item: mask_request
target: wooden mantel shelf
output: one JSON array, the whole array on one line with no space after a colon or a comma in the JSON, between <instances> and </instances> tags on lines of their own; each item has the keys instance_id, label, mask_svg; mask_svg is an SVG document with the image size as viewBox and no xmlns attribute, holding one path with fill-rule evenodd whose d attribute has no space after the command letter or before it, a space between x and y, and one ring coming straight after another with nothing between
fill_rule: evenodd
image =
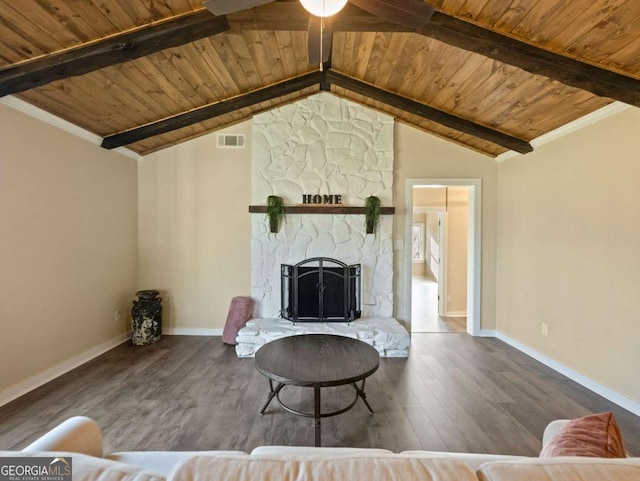
<instances>
[{"instance_id":1,"label":"wooden mantel shelf","mask_svg":"<svg viewBox=\"0 0 640 481\"><path fill-rule=\"evenodd\" d=\"M366 211L366 207L354 207L329 205L325 206L319 205L311 205L307 206L303 205L290 205L285 207L285 214L334 214L365 215ZM267 207L263 205L249 205L249 213L266 213ZM381 215L391 215L395 214L395 207L381 207Z\"/></svg>"}]
</instances>

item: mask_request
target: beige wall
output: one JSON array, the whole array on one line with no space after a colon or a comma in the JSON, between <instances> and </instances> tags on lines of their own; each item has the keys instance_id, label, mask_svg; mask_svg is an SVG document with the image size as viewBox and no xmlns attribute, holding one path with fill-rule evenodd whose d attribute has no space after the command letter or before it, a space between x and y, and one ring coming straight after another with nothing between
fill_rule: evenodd
<instances>
[{"instance_id":1,"label":"beige wall","mask_svg":"<svg viewBox=\"0 0 640 481\"><path fill-rule=\"evenodd\" d=\"M630 109L538 148L535 152L499 164L498 252L497 330L635 401L640 403L640 384L638 380L640 327L637 300L640 289L640 158L637 138L640 121L640 109ZM541 336L542 322L549 324L549 337Z\"/></svg>"},{"instance_id":2,"label":"beige wall","mask_svg":"<svg viewBox=\"0 0 640 481\"><path fill-rule=\"evenodd\" d=\"M394 217L394 240L404 240L406 211L406 178L479 178L482 182L482 239L481 329L495 329L495 308L496 216L497 188L497 168L495 160L420 131L400 123L396 123L396 168L394 180L394 203L396 210ZM395 304L396 317L403 322L408 312L404 303L405 283L403 252L396 250L394 262Z\"/></svg>"},{"instance_id":3,"label":"beige wall","mask_svg":"<svg viewBox=\"0 0 640 481\"><path fill-rule=\"evenodd\" d=\"M216 134L210 134L147 156L139 164L139 270L140 288L160 290L164 299L163 329L222 329L224 325L232 296L250 295L250 240L251 236L249 215L251 172L251 122L245 122L220 132L247 134L248 143L246 149L216 149Z\"/></svg>"},{"instance_id":4,"label":"beige wall","mask_svg":"<svg viewBox=\"0 0 640 481\"><path fill-rule=\"evenodd\" d=\"M0 395L27 379L125 334L128 329L127 314L137 287L137 166L135 160L107 150L10 108L0 104L0 321L2 329L0 340ZM114 318L117 308L124 312L124 319L116 323Z\"/></svg>"}]
</instances>

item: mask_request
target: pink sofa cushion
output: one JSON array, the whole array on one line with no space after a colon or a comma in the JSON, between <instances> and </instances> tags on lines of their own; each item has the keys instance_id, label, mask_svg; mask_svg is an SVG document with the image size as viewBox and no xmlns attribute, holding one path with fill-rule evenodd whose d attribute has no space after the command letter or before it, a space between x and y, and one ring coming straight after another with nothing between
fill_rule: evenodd
<instances>
[{"instance_id":1,"label":"pink sofa cushion","mask_svg":"<svg viewBox=\"0 0 640 481\"><path fill-rule=\"evenodd\" d=\"M253 299L249 297L243 297L239 296L232 299L222 336L222 340L225 344L236 345L236 337L238 332L251 318L253 313L254 303Z\"/></svg>"},{"instance_id":2,"label":"pink sofa cushion","mask_svg":"<svg viewBox=\"0 0 640 481\"><path fill-rule=\"evenodd\" d=\"M569 421L542 449L539 457L576 456L610 458L622 458L626 457L622 436L612 411L598 414L591 415Z\"/></svg>"}]
</instances>

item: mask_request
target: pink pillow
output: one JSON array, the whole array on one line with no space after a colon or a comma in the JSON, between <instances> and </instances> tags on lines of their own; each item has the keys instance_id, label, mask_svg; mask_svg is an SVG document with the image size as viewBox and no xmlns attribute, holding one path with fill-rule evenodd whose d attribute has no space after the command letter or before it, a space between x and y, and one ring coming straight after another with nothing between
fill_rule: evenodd
<instances>
[{"instance_id":1,"label":"pink pillow","mask_svg":"<svg viewBox=\"0 0 640 481\"><path fill-rule=\"evenodd\" d=\"M621 434L613 413L607 412L587 416L569 421L542 449L540 457L574 456L611 458L624 458L626 455Z\"/></svg>"},{"instance_id":2,"label":"pink pillow","mask_svg":"<svg viewBox=\"0 0 640 481\"><path fill-rule=\"evenodd\" d=\"M234 297L231 302L227 318L222 336L222 341L227 344L236 345L236 337L239 330L246 325L247 321L251 319L253 313L254 303L253 299L249 297Z\"/></svg>"}]
</instances>

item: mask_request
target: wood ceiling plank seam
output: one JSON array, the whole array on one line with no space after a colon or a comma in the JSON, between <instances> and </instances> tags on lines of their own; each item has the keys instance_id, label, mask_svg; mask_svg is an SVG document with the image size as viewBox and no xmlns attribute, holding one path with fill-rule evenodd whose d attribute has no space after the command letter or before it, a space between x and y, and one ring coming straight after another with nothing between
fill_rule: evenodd
<instances>
[{"instance_id":1,"label":"wood ceiling plank seam","mask_svg":"<svg viewBox=\"0 0 640 481\"><path fill-rule=\"evenodd\" d=\"M630 19L634 21L640 16L640 3L634 0L623 4L600 21L595 27L588 31L577 39L564 50L565 53L573 57L593 61L594 53L603 42L605 38L604 44L619 39L619 32L624 30Z\"/></svg>"},{"instance_id":2,"label":"wood ceiling plank seam","mask_svg":"<svg viewBox=\"0 0 640 481\"><path fill-rule=\"evenodd\" d=\"M404 51L408 38L408 34L402 33L390 33L389 46L385 53L376 76L376 84L385 86L385 89L392 90L389 85L389 79L395 70L402 70L406 72L410 60Z\"/></svg>"},{"instance_id":3,"label":"wood ceiling plank seam","mask_svg":"<svg viewBox=\"0 0 640 481\"><path fill-rule=\"evenodd\" d=\"M131 125L138 125L149 122L153 119L153 113L149 111L148 107L127 90L117 83L112 81L101 72L94 72L94 73L73 79L73 83L81 84L89 97L88 100L92 100L94 104L98 106L102 112L103 117L107 113L117 124L117 129L123 129ZM95 120L102 118L98 115Z\"/></svg>"},{"instance_id":4,"label":"wood ceiling plank seam","mask_svg":"<svg viewBox=\"0 0 640 481\"><path fill-rule=\"evenodd\" d=\"M51 26L58 26L57 20L51 14L39 1L31 0L21 0L19 9L11 9L14 13L14 18L20 20L25 26L29 25L33 26L33 30L42 32L43 38L47 38L54 41L63 48L81 43L81 40L76 37L70 29L48 28ZM5 12L8 5L4 2L5 6L2 10Z\"/></svg>"},{"instance_id":5,"label":"wood ceiling plank seam","mask_svg":"<svg viewBox=\"0 0 640 481\"><path fill-rule=\"evenodd\" d=\"M592 28L605 16L611 13L614 5L609 5L604 9L601 4L592 0L574 0L570 2L565 2L557 11L556 15L548 19L545 24L537 26L534 38L529 39L536 44L561 54L567 45ZM605 0L607 4L617 3L621 4L627 0Z\"/></svg>"},{"instance_id":6,"label":"wood ceiling plank seam","mask_svg":"<svg viewBox=\"0 0 640 481\"><path fill-rule=\"evenodd\" d=\"M528 109L533 112L537 109L542 111L546 110L551 119L553 116L550 109L542 107L543 102L555 110L558 106L564 104L563 100L566 96L570 96L574 91L561 88L558 83L542 77L531 77L522 84L521 89L527 92L527 98L526 102L520 101L522 97L514 92L511 92L504 97L501 102L494 102L494 107L490 110L486 109L486 117L490 124L496 128L503 125L508 120L514 118L518 118L521 112ZM558 99L559 96L563 98Z\"/></svg>"},{"instance_id":7,"label":"wood ceiling plank seam","mask_svg":"<svg viewBox=\"0 0 640 481\"><path fill-rule=\"evenodd\" d=\"M130 91L133 96L139 99L142 104L147 106L148 110L153 113L155 118L163 118L175 113L176 109L169 108L172 103L177 107L181 107L173 100L173 95L163 95L163 98L157 98L154 92L158 92L158 87L153 81L150 74L140 71L136 65L131 63L128 63L101 70L102 75L113 83L120 85Z\"/></svg>"},{"instance_id":8,"label":"wood ceiling plank seam","mask_svg":"<svg viewBox=\"0 0 640 481\"><path fill-rule=\"evenodd\" d=\"M448 12L450 12L454 15L458 16L460 11L464 6L467 0L447 0L444 4L442 9Z\"/></svg>"},{"instance_id":9,"label":"wood ceiling plank seam","mask_svg":"<svg viewBox=\"0 0 640 481\"><path fill-rule=\"evenodd\" d=\"M155 117L146 104L130 91L118 82L113 81L105 74L104 69L81 77L77 80L90 79L98 85L100 89L89 92L97 105L101 105L100 99L107 99L111 104L113 114L118 116L113 119L126 119L126 123L122 122L121 127L123 130L126 126L143 124L153 121Z\"/></svg>"},{"instance_id":10,"label":"wood ceiling plank seam","mask_svg":"<svg viewBox=\"0 0 640 481\"><path fill-rule=\"evenodd\" d=\"M377 74L384 59L385 54L389 46L390 38L390 33L375 33L375 39L370 54L366 72L362 78L365 82L372 83L376 82Z\"/></svg>"},{"instance_id":11,"label":"wood ceiling plank seam","mask_svg":"<svg viewBox=\"0 0 640 481\"><path fill-rule=\"evenodd\" d=\"M487 119L491 116L490 112L499 105L510 104L517 102L522 98L522 92L526 92L526 98L533 93L524 89L523 84L535 76L520 70L508 70L493 82L489 80L493 75L489 77L477 87L469 92L462 90L458 92L459 97L459 101L452 110L459 115L466 116L478 117L483 123L487 123ZM517 92L517 96L513 94Z\"/></svg>"},{"instance_id":12,"label":"wood ceiling plank seam","mask_svg":"<svg viewBox=\"0 0 640 481\"><path fill-rule=\"evenodd\" d=\"M142 57L127 63L136 65L149 79L157 88L153 94L158 96L161 102L163 98L167 102L172 102L175 106L174 112L189 110L196 106L183 95L176 88L157 66L154 62L150 61L149 57Z\"/></svg>"},{"instance_id":13,"label":"wood ceiling plank seam","mask_svg":"<svg viewBox=\"0 0 640 481\"><path fill-rule=\"evenodd\" d=\"M174 12L166 0L152 0L148 2L150 12L154 17L161 18L168 18L177 14L177 12Z\"/></svg>"},{"instance_id":14,"label":"wood ceiling plank seam","mask_svg":"<svg viewBox=\"0 0 640 481\"><path fill-rule=\"evenodd\" d=\"M457 12L457 16L460 17L473 20L475 21L486 6L489 2L489 0L467 0Z\"/></svg>"},{"instance_id":15,"label":"wood ceiling plank seam","mask_svg":"<svg viewBox=\"0 0 640 481\"><path fill-rule=\"evenodd\" d=\"M472 75L485 64L486 58L476 55L472 55L449 79L445 86L434 96L430 102L431 105L438 106L449 104L455 104L455 95L461 87L461 86L470 81Z\"/></svg>"},{"instance_id":16,"label":"wood ceiling plank seam","mask_svg":"<svg viewBox=\"0 0 640 481\"><path fill-rule=\"evenodd\" d=\"M201 53L204 61L207 65L211 75L215 78L217 82L223 91L218 98L223 98L238 94L248 89L251 89L251 85L245 74L245 72L230 46L226 35L222 34L213 38L208 38L202 44L202 49Z\"/></svg>"},{"instance_id":17,"label":"wood ceiling plank seam","mask_svg":"<svg viewBox=\"0 0 640 481\"><path fill-rule=\"evenodd\" d=\"M231 53L235 55L237 63L238 63L244 75L247 80L247 84L250 89L254 89L262 85L256 64L243 35L232 30L225 34L228 42Z\"/></svg>"},{"instance_id":18,"label":"wood ceiling plank seam","mask_svg":"<svg viewBox=\"0 0 640 481\"><path fill-rule=\"evenodd\" d=\"M243 36L252 55L253 61L257 68L256 70L260 78L262 85L268 85L274 82L270 68L266 60L265 50L260 37L256 31L243 31Z\"/></svg>"},{"instance_id":19,"label":"wood ceiling plank seam","mask_svg":"<svg viewBox=\"0 0 640 481\"><path fill-rule=\"evenodd\" d=\"M582 36L592 29L628 0L606 0L605 7L591 0L585 0L588 4L588 6L573 11L571 16L562 22L557 22L560 29L557 33L548 39L547 43L547 47L555 52L563 52L567 55L566 48L574 43Z\"/></svg>"},{"instance_id":20,"label":"wood ceiling plank seam","mask_svg":"<svg viewBox=\"0 0 640 481\"><path fill-rule=\"evenodd\" d=\"M88 0L103 15L112 26L116 32L128 30L136 26L135 22L123 8L119 1L107 0Z\"/></svg>"},{"instance_id":21,"label":"wood ceiling plank seam","mask_svg":"<svg viewBox=\"0 0 640 481\"><path fill-rule=\"evenodd\" d=\"M510 33L527 14L538 2L540 0L513 0L509 6L493 25L496 30L503 32Z\"/></svg>"},{"instance_id":22,"label":"wood ceiling plank seam","mask_svg":"<svg viewBox=\"0 0 640 481\"><path fill-rule=\"evenodd\" d=\"M238 97L207 105L172 117L114 134L104 138L102 146L109 149L135 142L144 138L171 131L215 117L249 105L253 105L267 99L282 95L288 92L296 91L319 84L324 76L319 72L312 73L283 81Z\"/></svg>"},{"instance_id":23,"label":"wood ceiling plank seam","mask_svg":"<svg viewBox=\"0 0 640 481\"><path fill-rule=\"evenodd\" d=\"M14 32L6 27L3 23L4 19L0 16L0 38L3 40L0 43L0 55L4 60L0 66L0 70L10 68L11 64L21 62L37 56L44 55L46 51L43 45L36 46L34 42L30 41L28 48L25 44L25 39L20 37Z\"/></svg>"},{"instance_id":24,"label":"wood ceiling plank seam","mask_svg":"<svg viewBox=\"0 0 640 481\"><path fill-rule=\"evenodd\" d=\"M513 70L508 69L504 64L490 59L486 59L479 67L466 81L462 83L453 96L450 97L445 103L441 104L443 109L460 114L461 111L466 109L470 102L474 104L479 104L493 92L501 88L505 83L509 83L509 78L514 74ZM516 88L514 83L511 88Z\"/></svg>"},{"instance_id":25,"label":"wood ceiling plank seam","mask_svg":"<svg viewBox=\"0 0 640 481\"><path fill-rule=\"evenodd\" d=\"M169 82L167 78L156 68L156 66L145 57L123 64L123 69L136 69L138 73L132 75L145 77L147 87L148 95L153 96L157 103L162 103L165 107L170 115L193 108L193 105L182 96L174 92L175 86Z\"/></svg>"},{"instance_id":26,"label":"wood ceiling plank seam","mask_svg":"<svg viewBox=\"0 0 640 481\"><path fill-rule=\"evenodd\" d=\"M309 71L310 67L307 48L306 32L298 32L294 31L291 32L293 45L293 53L296 66L296 75L301 75Z\"/></svg>"},{"instance_id":27,"label":"wood ceiling plank seam","mask_svg":"<svg viewBox=\"0 0 640 481\"><path fill-rule=\"evenodd\" d=\"M362 41L359 45L354 64L355 66L355 76L359 78L364 78L368 70L376 39L376 33L362 33L360 37Z\"/></svg>"},{"instance_id":28,"label":"wood ceiling plank seam","mask_svg":"<svg viewBox=\"0 0 640 481\"><path fill-rule=\"evenodd\" d=\"M203 105L220 99L215 97L198 72L194 69L190 60L187 60L185 53L182 49L172 49L165 52L172 68L179 72L184 82L176 87L180 90L187 89L191 92L195 92L194 101L199 105Z\"/></svg>"},{"instance_id":29,"label":"wood ceiling plank seam","mask_svg":"<svg viewBox=\"0 0 640 481\"><path fill-rule=\"evenodd\" d=\"M102 10L98 8L92 3L88 1L76 1L62 0L69 4L68 8L79 18L84 19L96 32L97 36L90 39L94 41L108 36L117 34L126 28L119 28L112 23Z\"/></svg>"},{"instance_id":30,"label":"wood ceiling plank seam","mask_svg":"<svg viewBox=\"0 0 640 481\"><path fill-rule=\"evenodd\" d=\"M434 104L437 95L447 88L453 89L452 84L456 82L454 77L471 59L474 54L470 52L464 51L456 55L452 55L449 61L441 55L447 56L451 48L440 48L437 50L443 53L439 55L432 61L434 66L440 66L439 70L435 70L428 69L424 78L416 87L422 87L422 90L416 90L416 94L411 96L420 99L430 104ZM439 98L446 99L446 93Z\"/></svg>"},{"instance_id":31,"label":"wood ceiling plank seam","mask_svg":"<svg viewBox=\"0 0 640 481\"><path fill-rule=\"evenodd\" d=\"M638 67L640 59L640 15L638 17L616 32L615 44L613 38L609 38L593 49L589 54L589 60L612 70L620 72L624 75L633 75L634 66ZM616 60L622 57L632 58L634 61L628 69L627 63Z\"/></svg>"},{"instance_id":32,"label":"wood ceiling plank seam","mask_svg":"<svg viewBox=\"0 0 640 481\"><path fill-rule=\"evenodd\" d=\"M439 109L415 101L391 92L384 91L373 85L354 79L333 71L329 71L325 73L329 81L338 84L347 89L378 100L400 109L411 112L442 124L459 131L465 132L522 153L530 152L532 148L529 143L507 133L499 131Z\"/></svg>"},{"instance_id":33,"label":"wood ceiling plank seam","mask_svg":"<svg viewBox=\"0 0 640 481\"><path fill-rule=\"evenodd\" d=\"M149 4L143 1L126 1L120 2L120 6L132 23L132 26L117 25L118 30L122 31L126 29L140 27L150 23L162 20L165 17L160 17L153 14ZM176 15L180 13L187 13L185 11L173 13ZM190 11L192 10L190 9L186 11Z\"/></svg>"},{"instance_id":34,"label":"wood ceiling plank seam","mask_svg":"<svg viewBox=\"0 0 640 481\"><path fill-rule=\"evenodd\" d=\"M274 31L275 40L279 51L284 71L286 76L294 76L298 74L297 67L294 56L291 33L287 31Z\"/></svg>"},{"instance_id":35,"label":"wood ceiling plank seam","mask_svg":"<svg viewBox=\"0 0 640 481\"><path fill-rule=\"evenodd\" d=\"M162 52L158 52L147 58L151 58L151 62L155 65L157 65L157 70L167 81L174 88L169 90L175 93L174 95L180 94L191 106L191 108L196 108L203 103L202 102L198 94L189 85L182 75L182 73L174 68L169 57L163 50Z\"/></svg>"},{"instance_id":36,"label":"wood ceiling plank seam","mask_svg":"<svg viewBox=\"0 0 640 481\"><path fill-rule=\"evenodd\" d=\"M404 89L408 96L414 97L416 87L421 79L418 76L418 70L423 71L429 67L429 63L425 54L425 42L426 38L415 34L405 34L407 39L397 62L396 67L391 73L387 81L390 90L397 91Z\"/></svg>"},{"instance_id":37,"label":"wood ceiling plank seam","mask_svg":"<svg viewBox=\"0 0 640 481\"><path fill-rule=\"evenodd\" d=\"M332 47L332 66L342 66L344 63L345 51L355 51L354 36L349 32L333 32L334 39Z\"/></svg>"},{"instance_id":38,"label":"wood ceiling plank seam","mask_svg":"<svg viewBox=\"0 0 640 481\"><path fill-rule=\"evenodd\" d=\"M61 1L54 2L45 0L39 0L42 7L48 11L52 18L55 18L58 25L61 25L72 32L74 36L78 39L78 43L84 43L101 37L105 34L96 29L96 23L88 22L75 11L67 6L65 2Z\"/></svg>"},{"instance_id":39,"label":"wood ceiling plank seam","mask_svg":"<svg viewBox=\"0 0 640 481\"><path fill-rule=\"evenodd\" d=\"M265 52L268 63L271 73L272 83L277 82L283 79L287 78L287 73L284 68L281 58L280 52L276 42L275 31L260 31L259 35L264 45L266 45Z\"/></svg>"},{"instance_id":40,"label":"wood ceiling plank seam","mask_svg":"<svg viewBox=\"0 0 640 481\"><path fill-rule=\"evenodd\" d=\"M413 34L411 36L412 42L416 47L415 58L404 77L404 81L409 95L414 98L422 97L423 94L436 78L442 77L445 60L453 62L457 61L456 57L451 58L449 54L450 51L446 45L424 36ZM468 57L467 52L463 51L458 57Z\"/></svg>"},{"instance_id":41,"label":"wood ceiling plank seam","mask_svg":"<svg viewBox=\"0 0 640 481\"><path fill-rule=\"evenodd\" d=\"M511 0L493 0L488 2L487 2L476 18L474 19L478 24L486 26L493 29L498 20L503 16L511 4Z\"/></svg>"},{"instance_id":42,"label":"wood ceiling plank seam","mask_svg":"<svg viewBox=\"0 0 640 481\"><path fill-rule=\"evenodd\" d=\"M0 18L0 23L7 31L11 32L11 36L7 35L3 35L3 43L17 35L16 39L18 42L15 48L19 52L26 58L33 58L34 55L30 55L23 49L24 42L20 42L20 38L30 42L29 50L37 49L35 56L43 55L49 52L53 49L60 49L64 46L54 38L50 36L47 36L48 44L41 41L43 39L33 36L37 33L46 37L46 32L31 22L19 12L15 11L11 6L6 4L4 0L0 0L0 6L4 14ZM6 13L11 11L11 17L7 18Z\"/></svg>"},{"instance_id":43,"label":"wood ceiling plank seam","mask_svg":"<svg viewBox=\"0 0 640 481\"><path fill-rule=\"evenodd\" d=\"M632 75L638 77L638 69L640 69L640 36L637 41L631 42L619 50L610 55L604 64L611 69L627 75ZM634 28L636 28L639 33L640 31L640 21L636 20Z\"/></svg>"},{"instance_id":44,"label":"wood ceiling plank seam","mask_svg":"<svg viewBox=\"0 0 640 481\"><path fill-rule=\"evenodd\" d=\"M562 4L556 0L550 2L546 0L541 0L529 10L529 11L510 32L514 37L522 39L527 42L542 47L545 43L541 38L541 32L548 21L560 16ZM573 4L577 0L572 0Z\"/></svg>"},{"instance_id":45,"label":"wood ceiling plank seam","mask_svg":"<svg viewBox=\"0 0 640 481\"><path fill-rule=\"evenodd\" d=\"M188 44L180 48L184 60L189 66L192 72L191 76L195 81L197 85L192 85L201 95L205 99L205 103L210 103L230 96L239 94L241 90L236 84L224 65L217 55L216 49L212 48L207 49L206 45L212 46L208 39L199 41ZM216 56L218 60L217 64L213 62L212 55Z\"/></svg>"}]
</instances>

